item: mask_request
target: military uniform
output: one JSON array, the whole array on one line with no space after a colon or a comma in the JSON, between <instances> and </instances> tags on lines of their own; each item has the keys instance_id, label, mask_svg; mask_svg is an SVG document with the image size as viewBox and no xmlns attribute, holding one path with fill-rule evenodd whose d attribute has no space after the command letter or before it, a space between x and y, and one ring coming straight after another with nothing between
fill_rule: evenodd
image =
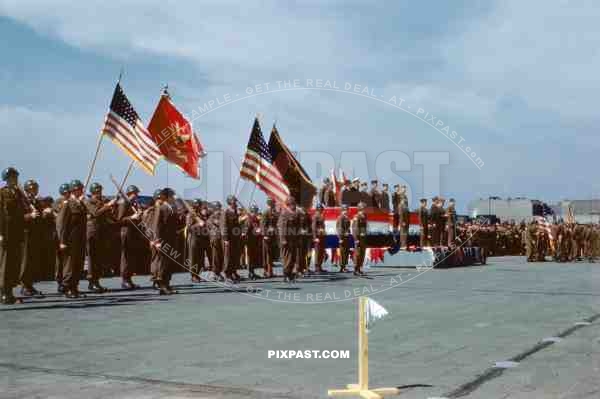
<instances>
[{"instance_id":1,"label":"military uniform","mask_svg":"<svg viewBox=\"0 0 600 399\"><path fill-rule=\"evenodd\" d=\"M261 220L261 226L260 228L263 234L262 247L264 274L267 277L273 277L273 264L277 257L277 250L278 246L277 239L277 229L279 214L274 207L269 207L263 212Z\"/></svg>"},{"instance_id":2,"label":"military uniform","mask_svg":"<svg viewBox=\"0 0 600 399\"><path fill-rule=\"evenodd\" d=\"M302 274L308 270L308 263L311 246L312 236L312 221L310 215L302 208L298 208L298 253L297 257L298 267L298 272Z\"/></svg>"},{"instance_id":3,"label":"military uniform","mask_svg":"<svg viewBox=\"0 0 600 399\"><path fill-rule=\"evenodd\" d=\"M46 243L43 241L47 238L44 235L44 223L41 217L48 217L48 213L42 216L41 212L42 210L40 198L32 196L27 193L26 202L41 215L35 218L28 218L25 222L23 249L23 253L19 280L23 288L22 293L28 296L33 295L36 291L33 287L34 279L39 280L42 272L43 248Z\"/></svg>"},{"instance_id":4,"label":"military uniform","mask_svg":"<svg viewBox=\"0 0 600 399\"><path fill-rule=\"evenodd\" d=\"M254 271L256 267L261 267L262 263L262 251L263 237L261 227L261 221L259 216L255 212L251 212L246 219L244 226L244 234L246 238L246 244L248 260L248 273L250 278L256 278L256 275Z\"/></svg>"},{"instance_id":5,"label":"military uniform","mask_svg":"<svg viewBox=\"0 0 600 399\"><path fill-rule=\"evenodd\" d=\"M158 283L162 293L173 293L170 289L170 283L173 266L173 261L171 257L172 250L176 248L177 232L177 215L173 206L166 201L162 201L155 211L153 229L156 235L156 242L160 245L160 249L154 252L154 257L153 261L155 265L155 279Z\"/></svg>"},{"instance_id":6,"label":"military uniform","mask_svg":"<svg viewBox=\"0 0 600 399\"><path fill-rule=\"evenodd\" d=\"M134 273L139 273L145 268L142 262L146 259L143 255L146 240L141 231L140 224L142 223L140 211L140 206L136 199L125 198L118 202L117 214L117 218L120 228L120 273L123 288L129 289L136 288L132 281L132 277Z\"/></svg>"},{"instance_id":7,"label":"military uniform","mask_svg":"<svg viewBox=\"0 0 600 399\"><path fill-rule=\"evenodd\" d=\"M209 221L209 217L208 213L204 214L200 213L195 215L191 214L187 214L187 262L189 266L193 281L199 281L199 275L205 268L206 260L210 261L211 257L210 250L210 236L208 223Z\"/></svg>"},{"instance_id":8,"label":"military uniform","mask_svg":"<svg viewBox=\"0 0 600 399\"><path fill-rule=\"evenodd\" d=\"M325 238L326 238L325 223L323 216L318 212L313 216L312 221L312 227L313 241L315 253L315 272L323 272L322 266L325 258L325 245L326 247Z\"/></svg>"},{"instance_id":9,"label":"military uniform","mask_svg":"<svg viewBox=\"0 0 600 399\"><path fill-rule=\"evenodd\" d=\"M354 217L352 221L351 228L355 246L354 253L354 275L362 274L362 268L364 263L367 247L366 243L367 237L367 215L359 211Z\"/></svg>"},{"instance_id":10,"label":"military uniform","mask_svg":"<svg viewBox=\"0 0 600 399\"><path fill-rule=\"evenodd\" d=\"M420 232L420 246L423 247L430 246L429 233L429 212L427 208L426 203L419 208Z\"/></svg>"},{"instance_id":11,"label":"military uniform","mask_svg":"<svg viewBox=\"0 0 600 399\"><path fill-rule=\"evenodd\" d=\"M336 230L339 242L340 260L340 271L345 271L348 263L350 247L351 221L347 215L341 214L336 221Z\"/></svg>"},{"instance_id":12,"label":"military uniform","mask_svg":"<svg viewBox=\"0 0 600 399\"><path fill-rule=\"evenodd\" d=\"M60 249L59 246L60 242L57 231L57 221L55 218L54 239L54 244L56 253L54 278L57 283L59 288L59 292L63 291L64 289L62 281L63 281L63 270L64 266L65 254L64 250ZM65 204L68 203L68 198L62 197L55 201L53 207L53 211L57 218Z\"/></svg>"},{"instance_id":13,"label":"military uniform","mask_svg":"<svg viewBox=\"0 0 600 399\"><path fill-rule=\"evenodd\" d=\"M88 265L87 278L90 284L90 288L100 292L104 289L98 283L108 265L110 257L110 233L109 218L112 208L106 204L105 198L93 197L84 201L88 212L87 231L87 246L89 263Z\"/></svg>"},{"instance_id":14,"label":"military uniform","mask_svg":"<svg viewBox=\"0 0 600 399\"><path fill-rule=\"evenodd\" d=\"M287 279L295 279L294 269L298 264L298 258L297 260L299 242L298 235L299 228L298 213L295 208L285 208L279 216L278 223L279 243L284 269L284 274Z\"/></svg>"},{"instance_id":15,"label":"military uniform","mask_svg":"<svg viewBox=\"0 0 600 399\"><path fill-rule=\"evenodd\" d=\"M3 303L13 303L15 300L13 294L13 289L16 285L18 281L23 252L24 233L25 227L26 217L28 210L23 196L18 188L7 186L0 188L0 235L3 239L0 243L0 292Z\"/></svg>"},{"instance_id":16,"label":"military uniform","mask_svg":"<svg viewBox=\"0 0 600 399\"><path fill-rule=\"evenodd\" d=\"M455 232L456 224L456 211L455 207L452 203L446 210L446 223L447 239L447 243L448 247L454 246L456 230Z\"/></svg>"},{"instance_id":17,"label":"military uniform","mask_svg":"<svg viewBox=\"0 0 600 399\"><path fill-rule=\"evenodd\" d=\"M228 207L221 215L220 225L223 244L223 249L225 273L226 278L237 279L237 271L240 267L241 251L241 227L237 208L232 207Z\"/></svg>"},{"instance_id":18,"label":"military uniform","mask_svg":"<svg viewBox=\"0 0 600 399\"><path fill-rule=\"evenodd\" d=\"M65 290L70 296L78 296L78 287L85 261L86 249L87 225L87 209L83 202L79 199L72 196L63 206L57 218L57 231L60 244L67 246L62 250L64 255L63 284Z\"/></svg>"},{"instance_id":19,"label":"military uniform","mask_svg":"<svg viewBox=\"0 0 600 399\"><path fill-rule=\"evenodd\" d=\"M208 221L210 241L211 259L211 268L213 273L219 278L223 269L224 260L223 245L220 223L222 210L219 208L211 214Z\"/></svg>"}]
</instances>

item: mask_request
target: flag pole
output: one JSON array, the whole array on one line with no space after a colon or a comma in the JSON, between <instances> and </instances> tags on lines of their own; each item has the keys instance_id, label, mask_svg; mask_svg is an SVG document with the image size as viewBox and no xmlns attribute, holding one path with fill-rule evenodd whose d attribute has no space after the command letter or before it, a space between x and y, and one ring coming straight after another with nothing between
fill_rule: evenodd
<instances>
[{"instance_id":1,"label":"flag pole","mask_svg":"<svg viewBox=\"0 0 600 399\"><path fill-rule=\"evenodd\" d=\"M87 175L84 186L84 193L86 191L96 166L97 159L99 155L104 135L104 134L101 130L97 143L96 150ZM117 80L117 85L120 83L124 70L122 66Z\"/></svg>"},{"instance_id":2,"label":"flag pole","mask_svg":"<svg viewBox=\"0 0 600 399\"><path fill-rule=\"evenodd\" d=\"M119 191L122 191L124 186L132 171L134 166L135 161L133 160L132 160L129 165L128 169L122 181L118 187Z\"/></svg>"}]
</instances>

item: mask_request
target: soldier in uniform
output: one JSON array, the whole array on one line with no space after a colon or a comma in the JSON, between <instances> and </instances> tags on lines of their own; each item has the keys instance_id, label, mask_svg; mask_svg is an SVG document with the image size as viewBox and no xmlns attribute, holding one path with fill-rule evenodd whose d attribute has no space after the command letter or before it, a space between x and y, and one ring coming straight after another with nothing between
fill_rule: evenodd
<instances>
[{"instance_id":1,"label":"soldier in uniform","mask_svg":"<svg viewBox=\"0 0 600 399\"><path fill-rule=\"evenodd\" d=\"M225 278L235 281L241 280L237 272L240 267L241 251L241 228L237 206L237 199L231 194L227 199L227 208L222 212L220 225L223 247L225 274Z\"/></svg>"},{"instance_id":2,"label":"soldier in uniform","mask_svg":"<svg viewBox=\"0 0 600 399\"><path fill-rule=\"evenodd\" d=\"M37 182L33 180L27 180L24 185L24 189L26 200L32 209L35 209L39 216L34 218L28 218L25 223L24 238L24 245L23 254L19 279L21 286L21 295L28 297L36 295L40 295L40 292L33 287L33 280L40 277L40 273L43 267L42 262L42 249L44 245L43 228L43 223L42 219L50 217L48 211L42 212L40 198L38 198L39 186Z\"/></svg>"},{"instance_id":3,"label":"soldier in uniform","mask_svg":"<svg viewBox=\"0 0 600 399\"><path fill-rule=\"evenodd\" d=\"M0 189L0 295L2 304L13 304L17 301L13 294L13 290L18 281L23 253L23 246L25 225L26 221L39 217L39 212L33 210L29 207L23 194L18 185L18 177L19 173L16 169L9 167L2 172L2 180L6 182L6 186Z\"/></svg>"},{"instance_id":4,"label":"soldier in uniform","mask_svg":"<svg viewBox=\"0 0 600 399\"><path fill-rule=\"evenodd\" d=\"M297 257L298 269L298 273L301 275L308 272L308 264L312 238L312 221L310 216L304 208L298 206L298 253Z\"/></svg>"},{"instance_id":5,"label":"soldier in uniform","mask_svg":"<svg viewBox=\"0 0 600 399\"><path fill-rule=\"evenodd\" d=\"M368 185L367 182L362 182L360 185L360 194L358 200L358 202L353 206L358 206L358 203L363 202L366 204L370 204L371 202L371 196L368 189Z\"/></svg>"},{"instance_id":6,"label":"soldier in uniform","mask_svg":"<svg viewBox=\"0 0 600 399\"><path fill-rule=\"evenodd\" d=\"M194 212L188 213L186 222L187 226L187 264L190 268L191 280L196 283L201 282L200 274L205 268L206 259L210 259L210 238L208 224L208 220L209 216L207 203L197 199L194 203Z\"/></svg>"},{"instance_id":7,"label":"soldier in uniform","mask_svg":"<svg viewBox=\"0 0 600 399\"><path fill-rule=\"evenodd\" d=\"M57 291L60 294L64 294L65 291L63 283L63 273L65 253L59 247L59 240L55 224L54 245L56 249L55 272L55 280L58 286ZM59 186L59 193L61 197L54 202L53 211L56 218L60 214L61 210L65 204L67 204L70 197L70 183L64 183Z\"/></svg>"},{"instance_id":8,"label":"soldier in uniform","mask_svg":"<svg viewBox=\"0 0 600 399\"><path fill-rule=\"evenodd\" d=\"M354 252L354 276L363 276L362 268L365 258L367 245L366 241L367 237L367 216L365 212L365 203L359 203L357 213L352 220L351 227L355 247Z\"/></svg>"},{"instance_id":9,"label":"soldier in uniform","mask_svg":"<svg viewBox=\"0 0 600 399\"><path fill-rule=\"evenodd\" d=\"M64 255L63 284L67 298L76 298L80 296L78 287L85 261L86 250L87 224L87 210L83 199L84 195L83 193L84 187L80 180L73 180L70 184L70 198L63 206L57 218L57 230L59 241L59 248Z\"/></svg>"},{"instance_id":10,"label":"soldier in uniform","mask_svg":"<svg viewBox=\"0 0 600 399\"><path fill-rule=\"evenodd\" d=\"M378 181L376 180L372 180L371 183L371 188L369 194L369 202L365 203L366 204L370 204L371 207L376 208L382 208L382 194L379 189L378 186Z\"/></svg>"},{"instance_id":11,"label":"soldier in uniform","mask_svg":"<svg viewBox=\"0 0 600 399\"><path fill-rule=\"evenodd\" d=\"M210 241L211 259L211 269L218 281L224 281L222 274L224 261L223 244L220 223L221 222L222 206L218 200L214 205L214 210L211 214L208 221Z\"/></svg>"},{"instance_id":12,"label":"soldier in uniform","mask_svg":"<svg viewBox=\"0 0 600 399\"><path fill-rule=\"evenodd\" d=\"M261 220L261 229L263 236L262 251L263 255L264 275L267 279L273 277L273 263L277 256L277 229L279 214L275 207L274 201L269 197L267 200L267 209L263 212Z\"/></svg>"},{"instance_id":13,"label":"soldier in uniform","mask_svg":"<svg viewBox=\"0 0 600 399\"><path fill-rule=\"evenodd\" d=\"M448 207L446 211L446 224L447 236L448 240L447 242L448 247L453 247L455 239L456 229L455 231L456 223L456 216L455 201L452 197L449 201Z\"/></svg>"},{"instance_id":14,"label":"soldier in uniform","mask_svg":"<svg viewBox=\"0 0 600 399\"><path fill-rule=\"evenodd\" d=\"M342 204L341 212L339 216L336 221L336 230L339 242L340 258L340 272L345 272L347 267L350 249L351 220L348 216L348 206Z\"/></svg>"},{"instance_id":15,"label":"soldier in uniform","mask_svg":"<svg viewBox=\"0 0 600 399\"><path fill-rule=\"evenodd\" d=\"M132 278L134 270L138 272L144 267L139 263L145 259L141 254L143 246L145 245L145 239L142 235L140 227L142 213L138 202L139 188L134 185L129 185L125 192L126 197L121 199L118 203L117 214L117 220L120 226L121 251L120 258L120 273L122 281L121 285L123 289L129 290L139 288L133 282Z\"/></svg>"},{"instance_id":16,"label":"soldier in uniform","mask_svg":"<svg viewBox=\"0 0 600 399\"><path fill-rule=\"evenodd\" d=\"M527 255L527 262L536 262L538 254L538 226L535 220L532 220L528 227L527 234L528 238Z\"/></svg>"},{"instance_id":17,"label":"soldier in uniform","mask_svg":"<svg viewBox=\"0 0 600 399\"><path fill-rule=\"evenodd\" d=\"M40 202L41 206L42 234L42 253L41 258L42 272L41 279L46 281L55 279L55 263L57 250L56 245L56 215L53 209L54 200L50 195L42 198Z\"/></svg>"},{"instance_id":18,"label":"soldier in uniform","mask_svg":"<svg viewBox=\"0 0 600 399\"><path fill-rule=\"evenodd\" d=\"M252 204L244 226L244 234L246 238L246 243L248 259L248 277L252 280L258 279L258 276L255 272L255 268L261 267L262 242L263 242L259 209L255 204Z\"/></svg>"},{"instance_id":19,"label":"soldier in uniform","mask_svg":"<svg viewBox=\"0 0 600 399\"><path fill-rule=\"evenodd\" d=\"M430 216L432 235L432 246L441 246L441 241L442 217L439 197L435 196L432 200L430 211Z\"/></svg>"},{"instance_id":20,"label":"soldier in uniform","mask_svg":"<svg viewBox=\"0 0 600 399\"><path fill-rule=\"evenodd\" d=\"M327 206L336 206L336 201L335 194L333 188L333 184L329 178L325 178L319 192L319 202L323 204L327 204Z\"/></svg>"},{"instance_id":21,"label":"soldier in uniform","mask_svg":"<svg viewBox=\"0 0 600 399\"><path fill-rule=\"evenodd\" d=\"M147 209L144 210L142 216L142 230L148 242L150 266L150 272L151 276L150 279L153 284L153 288L159 289L156 277L158 273L158 257L156 253L158 250L153 244L157 237L154 228L155 220L158 208L160 205L160 199L161 189L156 189L153 194L152 200Z\"/></svg>"},{"instance_id":22,"label":"soldier in uniform","mask_svg":"<svg viewBox=\"0 0 600 399\"><path fill-rule=\"evenodd\" d=\"M174 191L168 187L161 190L154 217L153 231L155 234L155 239L152 243L155 249L153 261L155 265L155 281L157 282L161 295L170 295L176 293L170 286L171 273L173 261L169 254L171 249L175 248L177 237L177 218L176 211L173 206L175 201L174 196Z\"/></svg>"},{"instance_id":23,"label":"soldier in uniform","mask_svg":"<svg viewBox=\"0 0 600 399\"><path fill-rule=\"evenodd\" d=\"M298 229L299 231L298 214L294 198L290 196L286 201L286 208L284 208L279 216L278 223L278 227L280 250L284 268L284 280L287 282L293 282L296 278L296 274L294 270L298 263L297 257L298 253Z\"/></svg>"},{"instance_id":24,"label":"soldier in uniform","mask_svg":"<svg viewBox=\"0 0 600 399\"><path fill-rule=\"evenodd\" d=\"M382 187L381 198L381 209L386 212L390 212L390 203L389 186L387 183L383 183Z\"/></svg>"},{"instance_id":25,"label":"soldier in uniform","mask_svg":"<svg viewBox=\"0 0 600 399\"><path fill-rule=\"evenodd\" d=\"M315 251L315 269L316 273L322 273L326 272L322 269L322 267L325 257L325 245L326 247L325 238L326 240L325 222L322 214L323 208L323 204L317 204L314 215L312 219L312 225L313 243Z\"/></svg>"},{"instance_id":26,"label":"soldier in uniform","mask_svg":"<svg viewBox=\"0 0 600 399\"><path fill-rule=\"evenodd\" d=\"M420 225L420 246L423 247L430 246L429 233L429 211L427 207L427 199L423 197L420 201L419 215Z\"/></svg>"},{"instance_id":27,"label":"soldier in uniform","mask_svg":"<svg viewBox=\"0 0 600 399\"><path fill-rule=\"evenodd\" d=\"M395 185L395 192L392 201L394 205L394 221L393 228L395 232L399 231L400 239L400 247L406 249L407 245L409 226L409 217L410 213L408 205L408 198L406 194L406 185Z\"/></svg>"},{"instance_id":28,"label":"soldier in uniform","mask_svg":"<svg viewBox=\"0 0 600 399\"><path fill-rule=\"evenodd\" d=\"M85 203L88 212L87 233L87 240L88 258L89 260L87 278L89 283L88 289L98 293L106 292L105 288L101 286L99 281L103 270L106 265L109 251L108 242L109 244L109 217L116 203L116 199L106 202L102 194L103 187L98 183L91 183L90 190L91 197Z\"/></svg>"}]
</instances>

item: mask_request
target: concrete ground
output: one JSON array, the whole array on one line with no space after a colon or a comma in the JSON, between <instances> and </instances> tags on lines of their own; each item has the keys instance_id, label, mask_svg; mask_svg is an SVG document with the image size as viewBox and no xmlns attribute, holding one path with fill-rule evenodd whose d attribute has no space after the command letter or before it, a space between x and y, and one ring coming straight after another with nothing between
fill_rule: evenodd
<instances>
[{"instance_id":1,"label":"concrete ground","mask_svg":"<svg viewBox=\"0 0 600 399\"><path fill-rule=\"evenodd\" d=\"M342 300L349 293L370 293L390 314L376 323L369 334L371 387L425 384L432 386L407 388L401 398L600 398L600 264L525 263L522 257L489 258L489 265L445 270L371 269L369 279L346 276L303 279L292 288L278 281L244 283L230 290L207 283L191 285L187 274L175 275L180 294L166 297L149 288L146 276L137 279L148 288L131 292L119 291L117 279L102 281L115 291L70 301L54 294L20 305L0 307L0 398L324 398L328 388L341 388L357 380L356 299ZM350 350L350 359L268 359L268 350ZM54 283L39 283L37 288L54 293ZM496 362L511 361L508 368L496 367Z\"/></svg>"}]
</instances>

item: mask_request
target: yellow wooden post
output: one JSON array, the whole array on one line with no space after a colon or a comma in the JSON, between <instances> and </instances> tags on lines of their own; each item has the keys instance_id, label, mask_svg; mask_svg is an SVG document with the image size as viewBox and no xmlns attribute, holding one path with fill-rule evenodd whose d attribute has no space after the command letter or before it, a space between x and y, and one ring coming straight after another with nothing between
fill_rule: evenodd
<instances>
[{"instance_id":1,"label":"yellow wooden post","mask_svg":"<svg viewBox=\"0 0 600 399\"><path fill-rule=\"evenodd\" d=\"M366 399L380 399L386 396L399 394L400 390L396 388L380 388L369 390L368 383L368 338L366 325L367 319L367 314L368 298L365 296L361 296L358 302L358 366L359 380L358 384L348 384L346 389L334 389L328 390L328 396L360 397Z\"/></svg>"},{"instance_id":2,"label":"yellow wooden post","mask_svg":"<svg viewBox=\"0 0 600 399\"><path fill-rule=\"evenodd\" d=\"M367 297L363 296L359 298L359 310L358 343L358 359L359 381L360 390L368 390L368 337L366 327L366 315Z\"/></svg>"}]
</instances>

